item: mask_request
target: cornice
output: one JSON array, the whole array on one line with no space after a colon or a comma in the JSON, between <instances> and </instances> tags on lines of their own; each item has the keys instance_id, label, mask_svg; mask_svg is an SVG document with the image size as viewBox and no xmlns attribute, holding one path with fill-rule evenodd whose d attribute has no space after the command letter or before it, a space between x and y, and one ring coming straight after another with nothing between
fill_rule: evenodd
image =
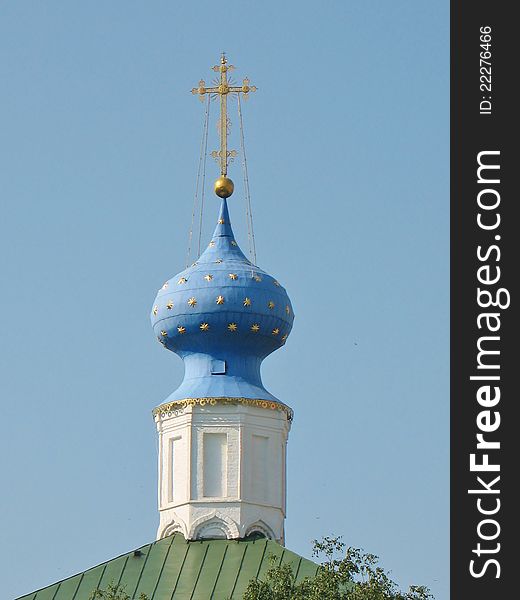
<instances>
[{"instance_id":1,"label":"cornice","mask_svg":"<svg viewBox=\"0 0 520 600\"><path fill-rule=\"evenodd\" d=\"M162 418L172 416L171 414L188 407L201 406L199 407L222 405L235 405L252 406L268 410L277 410L286 414L288 421L292 421L294 413L290 407L278 401L271 401L263 399L255 399L240 397L203 397L199 398L187 398L164 403L154 409L152 412L153 418Z\"/></svg>"}]
</instances>

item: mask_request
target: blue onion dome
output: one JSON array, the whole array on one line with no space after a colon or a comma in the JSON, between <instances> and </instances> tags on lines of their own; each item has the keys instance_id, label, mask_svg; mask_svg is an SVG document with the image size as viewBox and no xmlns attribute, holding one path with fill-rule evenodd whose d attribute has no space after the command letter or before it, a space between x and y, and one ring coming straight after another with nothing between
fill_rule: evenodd
<instances>
[{"instance_id":1,"label":"blue onion dome","mask_svg":"<svg viewBox=\"0 0 520 600\"><path fill-rule=\"evenodd\" d=\"M185 366L184 380L179 387L167 400L172 401L193 398L226 397L277 400L263 386L260 375L260 366L263 359L284 344L292 328L294 316L292 306L286 291L278 281L250 262L242 252L235 241L229 218L226 198L222 202L217 225L208 247L194 264L166 282L158 292L152 310L151 319L155 334L164 347L174 352L183 359Z\"/></svg>"}]
</instances>

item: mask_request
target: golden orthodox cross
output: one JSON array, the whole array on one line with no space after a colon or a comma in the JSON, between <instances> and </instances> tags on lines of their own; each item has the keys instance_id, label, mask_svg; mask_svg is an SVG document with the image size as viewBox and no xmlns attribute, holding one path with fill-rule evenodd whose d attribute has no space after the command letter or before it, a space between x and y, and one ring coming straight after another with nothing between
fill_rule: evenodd
<instances>
[{"instance_id":1,"label":"golden orthodox cross","mask_svg":"<svg viewBox=\"0 0 520 600\"><path fill-rule=\"evenodd\" d=\"M220 97L220 118L219 122L220 142L220 150L212 152L212 156L219 159L221 175L223 177L227 177L227 170L229 158L236 156L236 150L228 151L227 144L229 120L227 114L227 95L233 93L243 94L244 99L248 99L248 94L257 90L256 86L251 86L248 78L244 78L242 86L238 86L230 85L227 75L229 71L233 70L234 66L227 63L225 53L222 53L219 65L213 66L213 71L220 73L220 79L214 87L207 87L204 80L199 80L199 87L191 89L193 94L198 94L202 102L205 94L218 94Z\"/></svg>"}]
</instances>

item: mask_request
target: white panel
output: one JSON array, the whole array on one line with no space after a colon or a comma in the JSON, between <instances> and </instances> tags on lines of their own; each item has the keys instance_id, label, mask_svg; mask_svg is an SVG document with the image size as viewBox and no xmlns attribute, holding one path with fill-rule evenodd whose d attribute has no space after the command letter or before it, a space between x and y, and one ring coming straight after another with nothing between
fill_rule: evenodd
<instances>
[{"instance_id":1,"label":"white panel","mask_svg":"<svg viewBox=\"0 0 520 600\"><path fill-rule=\"evenodd\" d=\"M190 447L188 451L190 455L191 473L189 474L190 482L190 498L193 500L199 500L202 495L202 481L201 477L202 463L202 433L197 427L190 430Z\"/></svg>"},{"instance_id":2,"label":"white panel","mask_svg":"<svg viewBox=\"0 0 520 600\"><path fill-rule=\"evenodd\" d=\"M227 496L227 433L203 433L203 493L205 497L223 497Z\"/></svg>"},{"instance_id":3,"label":"white panel","mask_svg":"<svg viewBox=\"0 0 520 600\"><path fill-rule=\"evenodd\" d=\"M286 507L286 446L284 442L282 442L281 447L281 462L282 466L281 487L281 506L285 511Z\"/></svg>"},{"instance_id":4,"label":"white panel","mask_svg":"<svg viewBox=\"0 0 520 600\"><path fill-rule=\"evenodd\" d=\"M176 485L180 483L179 479L177 453L178 455L180 437L169 438L168 455L168 502L173 502L179 494L180 490L176 489Z\"/></svg>"},{"instance_id":5,"label":"white panel","mask_svg":"<svg viewBox=\"0 0 520 600\"><path fill-rule=\"evenodd\" d=\"M268 456L268 446L269 438L264 436L252 435L252 495L254 501L267 501L269 497Z\"/></svg>"}]
</instances>

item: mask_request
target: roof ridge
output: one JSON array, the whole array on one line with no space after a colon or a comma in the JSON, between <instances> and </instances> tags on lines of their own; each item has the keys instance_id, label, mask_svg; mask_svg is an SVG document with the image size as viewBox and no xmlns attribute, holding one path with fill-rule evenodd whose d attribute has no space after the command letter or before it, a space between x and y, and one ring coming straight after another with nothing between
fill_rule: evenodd
<instances>
[{"instance_id":1,"label":"roof ridge","mask_svg":"<svg viewBox=\"0 0 520 600\"><path fill-rule=\"evenodd\" d=\"M199 594L207 593L209 599L217 591L231 598L240 598L250 580L257 578L265 565L265 559L271 550L280 555L280 561L295 563L294 557L299 557L297 568L299 578L314 576L318 567L316 563L293 552L273 540L240 538L231 540L221 539L186 540L181 533L177 532L170 535L138 547L32 592L18 597L17 600L38 600L51 597L69 598L74 594L75 600L87 600L96 588L107 584L112 574L121 586L128 585L127 594L144 592L153 600L171 600L172 594L182 593L182 597L189 598L195 591ZM133 560L139 558L146 554L141 565ZM123 559L124 565L115 561Z\"/></svg>"}]
</instances>

